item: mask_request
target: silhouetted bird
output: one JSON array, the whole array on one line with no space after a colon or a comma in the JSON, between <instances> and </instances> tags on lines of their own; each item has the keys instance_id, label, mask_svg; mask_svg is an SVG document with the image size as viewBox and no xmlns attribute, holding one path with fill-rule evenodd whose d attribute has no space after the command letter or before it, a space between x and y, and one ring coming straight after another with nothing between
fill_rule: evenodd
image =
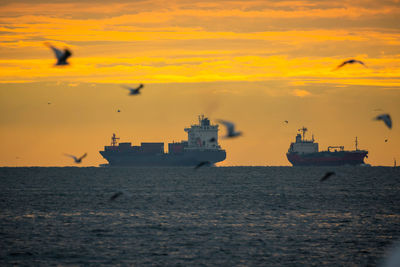
<instances>
[{"instance_id":1,"label":"silhouetted bird","mask_svg":"<svg viewBox=\"0 0 400 267\"><path fill-rule=\"evenodd\" d=\"M120 111L118 108L117 112L119 113Z\"/></svg>"},{"instance_id":2,"label":"silhouetted bird","mask_svg":"<svg viewBox=\"0 0 400 267\"><path fill-rule=\"evenodd\" d=\"M111 196L109 200L112 201L113 201L122 195L123 195L123 192L120 191L116 193Z\"/></svg>"},{"instance_id":3,"label":"silhouetted bird","mask_svg":"<svg viewBox=\"0 0 400 267\"><path fill-rule=\"evenodd\" d=\"M375 116L375 120L382 120L389 129L393 128L392 127L392 122L391 118L389 114L382 114L380 115L376 117Z\"/></svg>"},{"instance_id":4,"label":"silhouetted bird","mask_svg":"<svg viewBox=\"0 0 400 267\"><path fill-rule=\"evenodd\" d=\"M145 86L142 84L140 84L137 88L133 88L125 86L121 86L124 88L130 90L129 96L130 95L136 95L140 94L140 90Z\"/></svg>"},{"instance_id":5,"label":"silhouetted bird","mask_svg":"<svg viewBox=\"0 0 400 267\"><path fill-rule=\"evenodd\" d=\"M216 138L212 137L213 138L209 139L209 142L216 142Z\"/></svg>"},{"instance_id":6,"label":"silhouetted bird","mask_svg":"<svg viewBox=\"0 0 400 267\"><path fill-rule=\"evenodd\" d=\"M49 43L45 43L48 47L52 49L55 54L56 58L57 58L57 62L55 65L59 66L63 65L67 65L70 63L66 61L72 54L72 52L66 48L64 51L62 51L53 46Z\"/></svg>"},{"instance_id":7,"label":"silhouetted bird","mask_svg":"<svg viewBox=\"0 0 400 267\"><path fill-rule=\"evenodd\" d=\"M201 167L206 166L208 166L212 163L209 161L203 161L201 162L197 165L196 165L194 169L196 170Z\"/></svg>"},{"instance_id":8,"label":"silhouetted bird","mask_svg":"<svg viewBox=\"0 0 400 267\"><path fill-rule=\"evenodd\" d=\"M388 139L385 139L385 142L388 142Z\"/></svg>"},{"instance_id":9,"label":"silhouetted bird","mask_svg":"<svg viewBox=\"0 0 400 267\"><path fill-rule=\"evenodd\" d=\"M326 180L333 175L335 175L335 172L327 172L320 180L320 182L322 182Z\"/></svg>"},{"instance_id":10,"label":"silhouetted bird","mask_svg":"<svg viewBox=\"0 0 400 267\"><path fill-rule=\"evenodd\" d=\"M345 61L341 64L337 66L335 70L336 70L346 65L347 64L351 64L358 63L364 66L365 67L367 66L361 61L353 59L351 59L346 61Z\"/></svg>"},{"instance_id":11,"label":"silhouetted bird","mask_svg":"<svg viewBox=\"0 0 400 267\"><path fill-rule=\"evenodd\" d=\"M239 131L235 131L235 125L231 122L223 120L217 120L218 122L223 124L227 129L227 136L226 134L225 138L232 138L237 137L243 134Z\"/></svg>"},{"instance_id":12,"label":"silhouetted bird","mask_svg":"<svg viewBox=\"0 0 400 267\"><path fill-rule=\"evenodd\" d=\"M74 159L75 163L79 164L80 163L83 161L81 160L87 156L87 153L85 153L85 154L78 158L77 157L73 155L65 154L65 155Z\"/></svg>"},{"instance_id":13,"label":"silhouetted bird","mask_svg":"<svg viewBox=\"0 0 400 267\"><path fill-rule=\"evenodd\" d=\"M288 120L283 121L287 124L288 124Z\"/></svg>"}]
</instances>

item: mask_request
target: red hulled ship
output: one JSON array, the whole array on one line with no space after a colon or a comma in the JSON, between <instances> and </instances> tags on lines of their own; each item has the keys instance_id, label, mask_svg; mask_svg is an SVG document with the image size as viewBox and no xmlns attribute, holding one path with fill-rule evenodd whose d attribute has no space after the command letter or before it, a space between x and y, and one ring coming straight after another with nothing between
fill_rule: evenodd
<instances>
[{"instance_id":1,"label":"red hulled ship","mask_svg":"<svg viewBox=\"0 0 400 267\"><path fill-rule=\"evenodd\" d=\"M297 134L295 142L292 142L288 151L287 156L290 163L294 166L328 166L351 165L360 165L364 164L364 158L367 157L368 151L366 150L359 150L358 145L357 136L356 139L356 146L355 150L350 151L344 150L344 146L329 146L326 151L319 151L318 144L314 141L314 137L310 140L305 140L305 133L307 132L307 128L304 127L298 130L302 133Z\"/></svg>"}]
</instances>

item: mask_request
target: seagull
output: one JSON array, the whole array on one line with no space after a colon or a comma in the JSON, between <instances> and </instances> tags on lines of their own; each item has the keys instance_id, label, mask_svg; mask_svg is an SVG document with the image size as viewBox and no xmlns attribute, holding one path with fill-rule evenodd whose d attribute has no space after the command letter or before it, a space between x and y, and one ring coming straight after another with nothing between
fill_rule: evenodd
<instances>
[{"instance_id":1,"label":"seagull","mask_svg":"<svg viewBox=\"0 0 400 267\"><path fill-rule=\"evenodd\" d=\"M235 125L231 122L223 120L217 120L218 122L223 124L227 129L227 136L226 134L225 138L232 138L237 137L243 134L241 133L243 132L237 131L239 132L235 131Z\"/></svg>"},{"instance_id":2,"label":"seagull","mask_svg":"<svg viewBox=\"0 0 400 267\"><path fill-rule=\"evenodd\" d=\"M346 65L347 64L351 64L358 63L364 66L365 67L367 66L361 61L355 59L351 59L346 61L345 61L341 64L337 66L335 70L336 70Z\"/></svg>"},{"instance_id":3,"label":"seagull","mask_svg":"<svg viewBox=\"0 0 400 267\"><path fill-rule=\"evenodd\" d=\"M114 194L110 197L109 201L113 201L122 195L123 195L123 192L120 191Z\"/></svg>"},{"instance_id":4,"label":"seagull","mask_svg":"<svg viewBox=\"0 0 400 267\"><path fill-rule=\"evenodd\" d=\"M392 127L392 122L391 118L389 114L382 114L380 115L376 117L375 116L375 120L382 120L389 129L393 128Z\"/></svg>"},{"instance_id":5,"label":"seagull","mask_svg":"<svg viewBox=\"0 0 400 267\"><path fill-rule=\"evenodd\" d=\"M79 158L76 158L78 157L72 155L66 154L65 155L74 159L75 163L79 164L80 163L83 161L81 160L87 156L87 153L86 153Z\"/></svg>"},{"instance_id":6,"label":"seagull","mask_svg":"<svg viewBox=\"0 0 400 267\"><path fill-rule=\"evenodd\" d=\"M196 165L194 169L196 170L201 167L206 166L208 166L212 163L209 161L203 161L201 162L197 165Z\"/></svg>"},{"instance_id":7,"label":"seagull","mask_svg":"<svg viewBox=\"0 0 400 267\"><path fill-rule=\"evenodd\" d=\"M334 172L330 171L332 172L327 172L320 180L320 182L322 182L328 179L330 176L335 175L335 172Z\"/></svg>"},{"instance_id":8,"label":"seagull","mask_svg":"<svg viewBox=\"0 0 400 267\"><path fill-rule=\"evenodd\" d=\"M68 63L67 60L72 54L72 53L69 49L65 48L64 51L62 51L57 48L53 46L49 43L45 43L45 45L46 45L53 50L57 59L57 63L54 65L58 66L69 65L69 61Z\"/></svg>"},{"instance_id":9,"label":"seagull","mask_svg":"<svg viewBox=\"0 0 400 267\"><path fill-rule=\"evenodd\" d=\"M140 84L137 88L133 88L126 86L121 86L124 88L130 90L129 96L130 95L136 95L140 94L140 90L145 86L142 84Z\"/></svg>"}]
</instances>

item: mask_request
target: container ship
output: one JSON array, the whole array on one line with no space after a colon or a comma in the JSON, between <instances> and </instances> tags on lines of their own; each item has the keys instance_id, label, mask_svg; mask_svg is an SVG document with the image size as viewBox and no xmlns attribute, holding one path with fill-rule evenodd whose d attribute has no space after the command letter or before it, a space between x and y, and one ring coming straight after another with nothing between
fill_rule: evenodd
<instances>
[{"instance_id":1,"label":"container ship","mask_svg":"<svg viewBox=\"0 0 400 267\"><path fill-rule=\"evenodd\" d=\"M290 163L294 166L328 166L351 165L361 165L365 164L363 159L368 156L368 151L358 149L358 141L356 136L355 145L355 150L350 151L344 150L344 146L329 146L326 151L319 151L318 143L314 141L314 135L311 140L305 140L305 133L307 132L307 128L303 127L297 135L294 143L292 142L286 155Z\"/></svg>"},{"instance_id":2,"label":"container ship","mask_svg":"<svg viewBox=\"0 0 400 267\"><path fill-rule=\"evenodd\" d=\"M201 115L199 118L199 124L191 125L191 127L183 129L188 133L188 139L180 142L176 142L168 143L168 153L164 152L164 142L142 142L140 146L133 146L128 142L117 143L119 139L114 133L111 138L111 146L104 146L104 150L98 152L109 162L100 166L195 166L203 161L213 165L226 159L226 151L221 148L218 143L218 125L211 125L209 119Z\"/></svg>"}]
</instances>

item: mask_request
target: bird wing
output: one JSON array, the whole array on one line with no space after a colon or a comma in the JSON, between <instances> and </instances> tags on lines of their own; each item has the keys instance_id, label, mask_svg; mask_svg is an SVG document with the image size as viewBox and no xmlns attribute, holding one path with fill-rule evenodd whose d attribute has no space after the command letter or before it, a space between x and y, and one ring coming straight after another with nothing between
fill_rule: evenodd
<instances>
[{"instance_id":1,"label":"bird wing","mask_svg":"<svg viewBox=\"0 0 400 267\"><path fill-rule=\"evenodd\" d=\"M55 47L49 44L47 45L52 49L55 54L56 57L59 61L63 56L63 52Z\"/></svg>"},{"instance_id":2,"label":"bird wing","mask_svg":"<svg viewBox=\"0 0 400 267\"><path fill-rule=\"evenodd\" d=\"M85 153L85 154L81 156L78 160L80 161L81 160L87 156L87 153Z\"/></svg>"},{"instance_id":3,"label":"bird wing","mask_svg":"<svg viewBox=\"0 0 400 267\"><path fill-rule=\"evenodd\" d=\"M216 120L219 122L223 124L227 129L228 133L233 133L234 131L234 129L235 125L231 122L223 120Z\"/></svg>"},{"instance_id":4,"label":"bird wing","mask_svg":"<svg viewBox=\"0 0 400 267\"><path fill-rule=\"evenodd\" d=\"M320 182L324 181L330 177L331 176L335 174L334 172L327 172L320 180Z\"/></svg>"},{"instance_id":5,"label":"bird wing","mask_svg":"<svg viewBox=\"0 0 400 267\"><path fill-rule=\"evenodd\" d=\"M361 61L357 60L354 62L356 62L364 66L364 67L368 67Z\"/></svg>"},{"instance_id":6,"label":"bird wing","mask_svg":"<svg viewBox=\"0 0 400 267\"><path fill-rule=\"evenodd\" d=\"M382 114L378 116L374 119L377 120L382 120L387 126L388 127L391 129L392 127L392 122L391 118L389 114Z\"/></svg>"},{"instance_id":7,"label":"bird wing","mask_svg":"<svg viewBox=\"0 0 400 267\"><path fill-rule=\"evenodd\" d=\"M139 90L143 88L144 86L145 85L141 84L134 90L140 91Z\"/></svg>"}]
</instances>

